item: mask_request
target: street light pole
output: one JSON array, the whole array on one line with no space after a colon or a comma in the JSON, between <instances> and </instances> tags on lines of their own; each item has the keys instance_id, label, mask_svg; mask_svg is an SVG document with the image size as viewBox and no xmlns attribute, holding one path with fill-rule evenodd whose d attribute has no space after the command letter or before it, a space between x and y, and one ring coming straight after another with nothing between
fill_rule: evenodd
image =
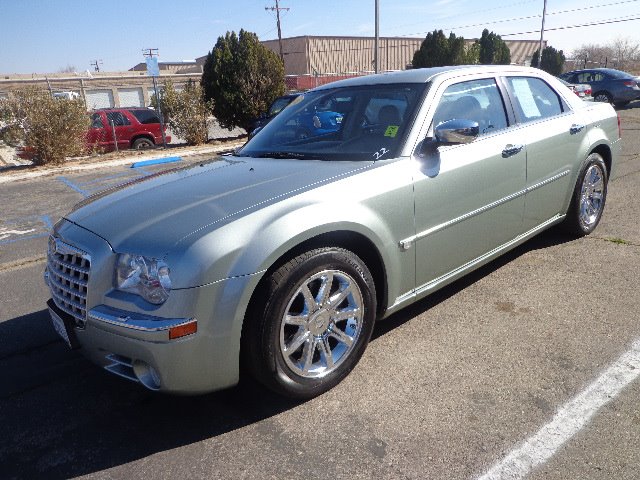
<instances>
[{"instance_id":1,"label":"street light pole","mask_svg":"<svg viewBox=\"0 0 640 480\"><path fill-rule=\"evenodd\" d=\"M544 2L542 20L540 38L539 51L538 49L539 54L538 63L538 68L540 68L542 63L543 40L544 36L545 20L546 16L546 12L547 0L544 0Z\"/></svg>"}]
</instances>

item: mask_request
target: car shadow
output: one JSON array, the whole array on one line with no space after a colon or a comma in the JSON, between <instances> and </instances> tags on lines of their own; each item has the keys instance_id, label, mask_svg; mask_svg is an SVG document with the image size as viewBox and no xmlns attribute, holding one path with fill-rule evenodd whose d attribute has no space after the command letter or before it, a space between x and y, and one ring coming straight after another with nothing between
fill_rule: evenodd
<instances>
[{"instance_id":1,"label":"car shadow","mask_svg":"<svg viewBox=\"0 0 640 480\"><path fill-rule=\"evenodd\" d=\"M235 388L207 395L188 397L154 394L137 385L115 377L90 363L76 352L67 349L49 324L46 309L0 323L0 338L10 339L0 350L0 435L0 462L3 478L66 478L98 472L166 451L216 437L262 421L298 406L303 403L284 399L263 389L250 381L244 380ZM373 342L529 251L550 247L571 240L554 230L537 237L476 271L376 325Z\"/></svg>"}]
</instances>

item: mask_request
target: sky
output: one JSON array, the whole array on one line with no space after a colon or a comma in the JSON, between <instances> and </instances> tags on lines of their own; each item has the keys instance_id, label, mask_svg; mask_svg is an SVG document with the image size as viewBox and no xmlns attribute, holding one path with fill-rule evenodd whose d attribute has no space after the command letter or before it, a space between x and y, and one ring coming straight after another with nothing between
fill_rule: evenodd
<instances>
[{"instance_id":1,"label":"sky","mask_svg":"<svg viewBox=\"0 0 640 480\"><path fill-rule=\"evenodd\" d=\"M159 48L160 61L192 60L209 52L220 35L242 29L256 33L261 40L277 39L276 14L264 7L274 7L275 0L34 0L0 0L0 73L54 73L70 66L80 73L94 68L90 64L98 59L102 71L124 71L143 61L142 49ZM424 37L427 32L439 29L467 38L478 38L485 27L506 39L539 39L544 0L482 0L379 0L381 36ZM568 53L584 44L605 44L620 38L640 43L640 0L548 0L544 37L551 46ZM281 14L282 37L310 35L337 36L374 36L375 0L280 0ZM575 28L565 28L597 22L616 22Z\"/></svg>"}]
</instances>

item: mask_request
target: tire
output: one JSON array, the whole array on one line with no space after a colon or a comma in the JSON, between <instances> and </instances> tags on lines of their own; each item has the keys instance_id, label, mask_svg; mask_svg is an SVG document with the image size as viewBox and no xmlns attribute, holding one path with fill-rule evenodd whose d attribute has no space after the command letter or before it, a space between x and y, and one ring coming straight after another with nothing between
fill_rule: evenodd
<instances>
[{"instance_id":1,"label":"tire","mask_svg":"<svg viewBox=\"0 0 640 480\"><path fill-rule=\"evenodd\" d=\"M600 91L593 95L594 101L598 102L609 103L613 103L613 100L612 95L605 91Z\"/></svg>"},{"instance_id":2,"label":"tire","mask_svg":"<svg viewBox=\"0 0 640 480\"><path fill-rule=\"evenodd\" d=\"M597 153L593 153L588 156L578 177L570 205L563 225L566 231L578 237L587 235L594 231L600 220L605 206L607 191L608 175L606 166L602 157Z\"/></svg>"},{"instance_id":3,"label":"tire","mask_svg":"<svg viewBox=\"0 0 640 480\"><path fill-rule=\"evenodd\" d=\"M132 149L139 150L143 150L152 148L155 146L154 142L149 139L145 137L140 137L142 138L137 138L132 144Z\"/></svg>"},{"instance_id":4,"label":"tire","mask_svg":"<svg viewBox=\"0 0 640 480\"><path fill-rule=\"evenodd\" d=\"M309 399L328 391L344 379L359 361L370 339L375 320L376 304L375 286L371 274L361 259L351 252L340 248L328 247L309 251L290 260L266 278L266 282L259 287L260 298L254 299L248 313L242 337L242 360L249 373L262 384L281 395L297 399Z\"/></svg>"}]
</instances>

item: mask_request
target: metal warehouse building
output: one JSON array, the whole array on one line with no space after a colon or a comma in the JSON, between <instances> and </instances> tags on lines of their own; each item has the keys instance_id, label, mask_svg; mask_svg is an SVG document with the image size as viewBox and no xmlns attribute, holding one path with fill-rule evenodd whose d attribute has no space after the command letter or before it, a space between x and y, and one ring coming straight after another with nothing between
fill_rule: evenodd
<instances>
[{"instance_id":1,"label":"metal warehouse building","mask_svg":"<svg viewBox=\"0 0 640 480\"><path fill-rule=\"evenodd\" d=\"M375 39L371 37L300 36L282 39L285 73L288 77L288 87L293 88L308 88L341 78L373 72L374 49ZM415 51L419 49L424 38L383 37L379 39L379 71L404 70L410 65ZM538 49L539 40L504 40L511 53L512 64L529 65L534 52ZM279 55L279 43L277 39L261 43ZM466 43L471 45L476 39L467 39ZM201 57L197 61L204 63L205 57Z\"/></svg>"}]
</instances>

